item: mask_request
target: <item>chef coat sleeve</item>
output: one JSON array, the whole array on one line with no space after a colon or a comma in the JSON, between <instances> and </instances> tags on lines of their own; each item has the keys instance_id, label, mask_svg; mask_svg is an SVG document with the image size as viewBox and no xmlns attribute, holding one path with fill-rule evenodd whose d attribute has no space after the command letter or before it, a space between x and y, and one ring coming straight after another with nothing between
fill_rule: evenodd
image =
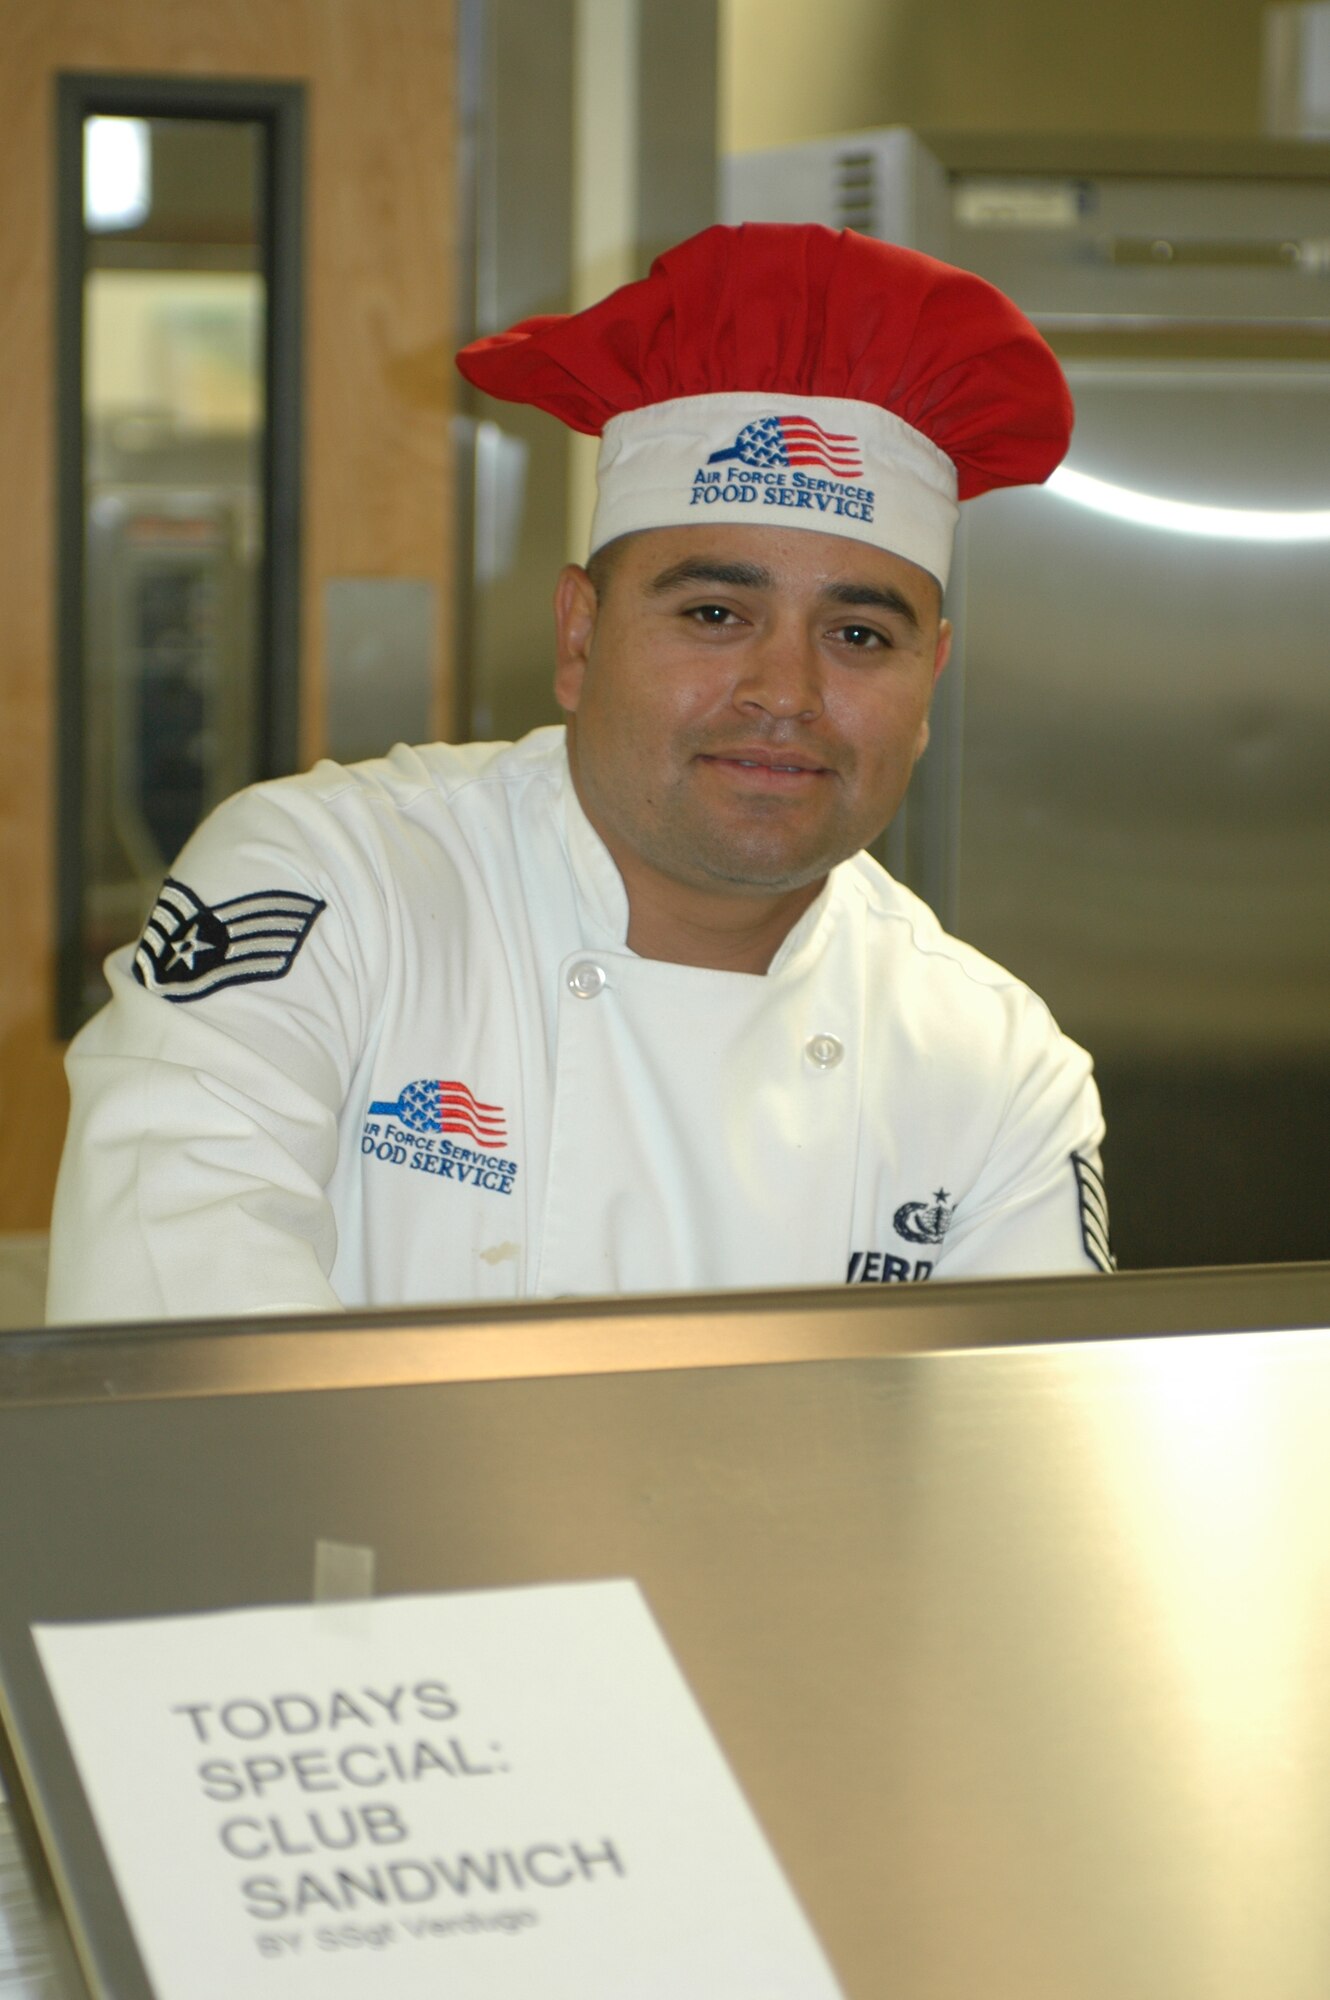
<instances>
[{"instance_id":1,"label":"chef coat sleeve","mask_svg":"<svg viewBox=\"0 0 1330 2000\"><path fill-rule=\"evenodd\" d=\"M340 1304L329 1281L338 1242L326 1188L336 1162L339 1115L362 1041L371 988L365 972L382 927L381 906L363 860L319 801L279 784L256 788L221 807L187 844L168 884L205 908L201 931L210 948L194 953L194 968L160 949L165 981L136 979L133 946L107 960L112 999L72 1043L67 1059L72 1111L52 1215L49 1321L92 1322L334 1309Z\"/></svg>"},{"instance_id":2,"label":"chef coat sleeve","mask_svg":"<svg viewBox=\"0 0 1330 2000\"><path fill-rule=\"evenodd\" d=\"M1104 1122L1089 1055L1060 1031L1041 1000L1022 988L1008 1047L1000 1115L983 1169L957 1206L933 1273L937 1279L1103 1272L1114 1269L1109 1242L1107 1205L1101 1163Z\"/></svg>"}]
</instances>

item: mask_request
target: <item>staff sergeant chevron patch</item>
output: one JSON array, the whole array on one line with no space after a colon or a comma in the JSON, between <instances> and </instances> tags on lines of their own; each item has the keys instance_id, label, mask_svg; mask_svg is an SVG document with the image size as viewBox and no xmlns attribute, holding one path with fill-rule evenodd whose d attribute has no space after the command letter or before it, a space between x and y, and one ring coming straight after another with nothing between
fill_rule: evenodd
<instances>
[{"instance_id":1,"label":"staff sergeant chevron patch","mask_svg":"<svg viewBox=\"0 0 1330 2000\"><path fill-rule=\"evenodd\" d=\"M275 889L238 896L209 908L184 884L167 877L144 929L132 965L137 982L173 1002L197 1001L226 986L278 980L286 975L325 903L302 893Z\"/></svg>"},{"instance_id":2,"label":"staff sergeant chevron patch","mask_svg":"<svg viewBox=\"0 0 1330 2000\"><path fill-rule=\"evenodd\" d=\"M1107 1196L1103 1179L1096 1166L1088 1159L1073 1151L1071 1157L1079 1194L1081 1232L1086 1255L1097 1268L1108 1274L1116 1270L1116 1262L1110 1246Z\"/></svg>"}]
</instances>

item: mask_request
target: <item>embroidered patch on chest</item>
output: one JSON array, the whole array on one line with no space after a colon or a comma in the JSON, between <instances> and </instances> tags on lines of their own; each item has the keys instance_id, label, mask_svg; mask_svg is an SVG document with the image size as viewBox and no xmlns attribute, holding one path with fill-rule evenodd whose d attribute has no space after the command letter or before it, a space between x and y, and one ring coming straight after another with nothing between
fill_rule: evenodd
<instances>
[{"instance_id":1,"label":"embroidered patch on chest","mask_svg":"<svg viewBox=\"0 0 1330 2000\"><path fill-rule=\"evenodd\" d=\"M231 985L276 981L285 977L326 903L303 893L276 889L256 891L208 907L186 884L167 877L144 929L133 959L133 974L139 984L173 1002L196 1001Z\"/></svg>"},{"instance_id":2,"label":"embroidered patch on chest","mask_svg":"<svg viewBox=\"0 0 1330 2000\"><path fill-rule=\"evenodd\" d=\"M455 1080L419 1079L404 1086L395 1099L372 1101L361 1134L361 1154L368 1160L510 1196L519 1168L511 1159L496 1157L499 1149L508 1147L506 1116L501 1106L479 1100L466 1084Z\"/></svg>"},{"instance_id":3,"label":"embroidered patch on chest","mask_svg":"<svg viewBox=\"0 0 1330 2000\"><path fill-rule=\"evenodd\" d=\"M951 1223L953 1212L946 1189L938 1188L930 1201L917 1200L904 1203L896 1209L893 1220L894 1232L904 1240L913 1244L941 1244Z\"/></svg>"}]
</instances>

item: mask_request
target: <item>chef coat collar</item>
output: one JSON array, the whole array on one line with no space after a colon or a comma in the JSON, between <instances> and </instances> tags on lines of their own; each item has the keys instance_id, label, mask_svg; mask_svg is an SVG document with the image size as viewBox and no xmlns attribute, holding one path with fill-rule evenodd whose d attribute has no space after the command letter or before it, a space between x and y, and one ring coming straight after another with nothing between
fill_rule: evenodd
<instances>
[{"instance_id":1,"label":"chef coat collar","mask_svg":"<svg viewBox=\"0 0 1330 2000\"><path fill-rule=\"evenodd\" d=\"M586 948L625 949L629 917L629 905L623 879L609 851L587 817L578 797L567 758L565 735L563 758L563 779L565 838L581 920L581 945Z\"/></svg>"}]
</instances>

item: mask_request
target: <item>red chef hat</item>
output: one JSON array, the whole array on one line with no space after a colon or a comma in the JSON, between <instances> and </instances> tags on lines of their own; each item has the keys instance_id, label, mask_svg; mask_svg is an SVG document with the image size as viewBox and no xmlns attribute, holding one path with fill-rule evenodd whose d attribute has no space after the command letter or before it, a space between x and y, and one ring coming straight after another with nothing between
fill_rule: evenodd
<instances>
[{"instance_id":1,"label":"red chef hat","mask_svg":"<svg viewBox=\"0 0 1330 2000\"><path fill-rule=\"evenodd\" d=\"M463 348L457 363L467 380L497 398L539 405L579 431L602 434L592 549L638 529L720 520L818 529L871 543L912 559L945 583L958 501L999 486L1045 480L1066 452L1073 418L1070 397L1056 358L1020 310L986 281L912 250L819 225L751 224L712 227L659 256L648 275L578 314L536 317Z\"/></svg>"}]
</instances>

